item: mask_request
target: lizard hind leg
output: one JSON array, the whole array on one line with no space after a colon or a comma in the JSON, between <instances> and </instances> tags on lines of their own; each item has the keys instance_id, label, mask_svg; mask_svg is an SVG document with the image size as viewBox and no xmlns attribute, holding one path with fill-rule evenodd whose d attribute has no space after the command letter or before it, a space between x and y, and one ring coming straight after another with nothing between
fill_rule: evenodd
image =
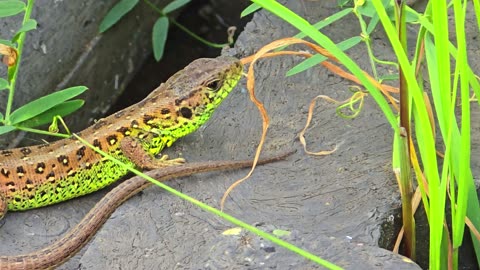
<instances>
[{"instance_id":1,"label":"lizard hind leg","mask_svg":"<svg viewBox=\"0 0 480 270\"><path fill-rule=\"evenodd\" d=\"M137 139L130 137L125 137L120 143L120 147L124 155L128 158L138 167L142 169L146 169L150 170L169 166L180 165L185 163L185 159L181 158L172 159L168 159L168 155L163 155L160 159L156 159L151 155L144 150L141 143Z\"/></svg>"}]
</instances>

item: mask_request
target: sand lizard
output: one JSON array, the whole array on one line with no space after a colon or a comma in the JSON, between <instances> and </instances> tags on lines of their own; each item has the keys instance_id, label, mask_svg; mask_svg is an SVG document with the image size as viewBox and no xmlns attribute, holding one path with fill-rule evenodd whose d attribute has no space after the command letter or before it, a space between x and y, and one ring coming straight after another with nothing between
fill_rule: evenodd
<instances>
[{"instance_id":1,"label":"sand lizard","mask_svg":"<svg viewBox=\"0 0 480 270\"><path fill-rule=\"evenodd\" d=\"M0 256L0 269L19 270L42 269L50 269L64 262L81 249L96 232L106 221L119 205L152 184L150 182L140 177L136 176L125 181L113 189L98 202L77 225L62 237L43 249L26 254L9 256ZM191 163L177 166L172 166L147 172L146 174L160 181L164 181L172 178L190 175L198 173L222 170L229 170L252 166L252 161L245 160L243 161L223 161ZM259 160L258 165L283 159L292 153L291 152L266 159Z\"/></svg>"},{"instance_id":2,"label":"sand lizard","mask_svg":"<svg viewBox=\"0 0 480 270\"><path fill-rule=\"evenodd\" d=\"M214 111L227 96L237 83L241 76L243 67L239 60L229 57L220 57L213 59L197 59L171 77L140 102L98 121L93 125L77 134L95 146L131 166L146 168L153 168L177 164L182 160L153 159L164 147L168 147L179 138L194 131L208 120ZM31 209L52 204L90 193L111 184L127 174L127 170L104 158L72 137L47 144L0 151L0 218L4 216L7 210L14 211ZM126 150L134 144L142 145L145 155L131 154ZM144 163L150 158L152 162L148 164Z\"/></svg>"}]
</instances>

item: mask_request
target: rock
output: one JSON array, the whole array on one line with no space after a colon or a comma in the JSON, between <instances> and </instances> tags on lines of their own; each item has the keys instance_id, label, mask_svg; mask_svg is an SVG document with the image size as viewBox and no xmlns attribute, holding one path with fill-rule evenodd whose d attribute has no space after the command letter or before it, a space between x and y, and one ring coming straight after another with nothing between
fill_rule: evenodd
<instances>
[{"instance_id":1,"label":"rock","mask_svg":"<svg viewBox=\"0 0 480 270\"><path fill-rule=\"evenodd\" d=\"M102 117L125 88L147 56L151 53L151 29L158 15L146 5L141 2L115 26L103 34L98 34L98 26L107 13L117 1L55 1L37 0L32 13L32 18L38 21L38 29L27 33L14 102L14 109L41 96L51 93L57 90L79 85L85 85L90 89L80 97L86 101L83 108L78 112L67 118L71 130L77 131L91 125L94 119ZM1 19L0 37L8 40L19 27L24 14ZM11 141L12 135L1 137L0 143L4 146ZM156 0L157 6L163 6L170 2L169 0ZM0 100L7 100L7 91L0 91ZM5 78L6 68L2 65L0 69L0 76ZM0 111L4 113L6 102L1 102Z\"/></svg>"}]
</instances>

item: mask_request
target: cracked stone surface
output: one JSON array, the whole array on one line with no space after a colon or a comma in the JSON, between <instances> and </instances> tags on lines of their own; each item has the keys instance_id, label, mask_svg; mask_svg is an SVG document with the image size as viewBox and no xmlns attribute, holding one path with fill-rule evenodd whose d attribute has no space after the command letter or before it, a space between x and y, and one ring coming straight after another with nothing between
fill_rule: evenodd
<instances>
[{"instance_id":1,"label":"cracked stone surface","mask_svg":"<svg viewBox=\"0 0 480 270\"><path fill-rule=\"evenodd\" d=\"M318 66L300 74L286 78L285 73L303 59L296 57L282 57L260 61L256 67L256 94L264 102L271 119L271 123L263 153L272 154L295 148L297 152L286 160L258 167L252 177L236 188L227 200L225 212L265 231L283 230L290 233L280 237L346 269L420 269L417 265L400 256L378 247L382 224L396 217L392 214L401 206L396 181L391 171L391 149L393 132L371 97L367 98L361 114L353 120L342 119L335 114L335 105L319 101L307 138L311 150L330 149L337 144L338 150L332 155L320 157L306 156L298 142L297 135L304 125L309 103L316 95L323 94L342 101L350 96L349 87L353 85ZM59 269L321 269L322 267L244 230L232 236L221 234L233 225L154 187L146 190L128 201L117 210L85 248ZM241 159L253 156L261 131L261 122L257 109L250 101L243 79L206 125L194 134L180 140L165 152L175 156L180 155L190 161L200 161L224 159ZM77 223L107 190L65 203L22 213L10 213L0 229L1 254L15 254L39 248L51 242ZM297 32L289 25L267 12L259 11L239 38L234 49L229 52L241 57L248 56L272 40L293 35ZM220 198L231 183L245 175L247 170L195 175L170 181L169 185L207 204L218 207ZM287 6L313 23L338 11L334 1L288 1ZM323 30L325 34L337 42L360 33L355 18L351 16ZM373 33L375 55L390 60L393 55L382 31ZM359 45L347 53L366 71L369 65L364 46ZM478 175L480 162L476 156L472 161L474 175ZM472 132L478 133L480 129L477 123ZM472 116L478 118L480 114L476 110ZM478 138L473 143L478 150Z\"/></svg>"}]
</instances>

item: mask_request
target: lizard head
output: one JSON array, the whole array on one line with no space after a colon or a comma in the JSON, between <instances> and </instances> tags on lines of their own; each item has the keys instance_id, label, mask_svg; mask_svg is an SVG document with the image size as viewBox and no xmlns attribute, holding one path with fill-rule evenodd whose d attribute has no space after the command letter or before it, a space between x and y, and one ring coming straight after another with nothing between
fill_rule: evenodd
<instances>
[{"instance_id":1,"label":"lizard head","mask_svg":"<svg viewBox=\"0 0 480 270\"><path fill-rule=\"evenodd\" d=\"M186 135L196 130L210 118L214 111L228 95L238 82L243 72L243 66L238 59L230 57L220 57L211 59L204 58L195 60L183 69L172 76L162 85L149 95L146 100L154 98L160 100L167 100L167 103L161 102L154 110L152 114L158 116L145 123L153 127L152 131L161 135L155 140L161 140L164 142L151 142L151 144L169 146L177 139ZM156 153L159 148L153 146L152 153Z\"/></svg>"}]
</instances>

